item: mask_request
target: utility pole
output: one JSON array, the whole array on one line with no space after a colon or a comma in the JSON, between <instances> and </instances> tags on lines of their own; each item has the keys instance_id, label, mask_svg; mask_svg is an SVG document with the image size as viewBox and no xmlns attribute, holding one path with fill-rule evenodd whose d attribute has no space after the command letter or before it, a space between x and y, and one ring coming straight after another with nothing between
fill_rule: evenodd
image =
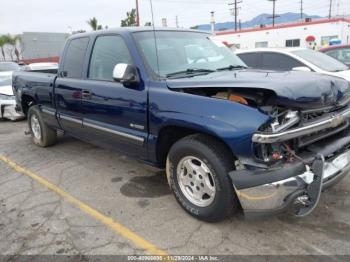
<instances>
[{"instance_id":1,"label":"utility pole","mask_svg":"<svg viewBox=\"0 0 350 262\"><path fill-rule=\"evenodd\" d=\"M329 11L329 19L331 19L332 15L332 5L333 3L332 2L334 1L330 0Z\"/></svg>"},{"instance_id":2,"label":"utility pole","mask_svg":"<svg viewBox=\"0 0 350 262\"><path fill-rule=\"evenodd\" d=\"M175 18L176 20L176 28L179 28L179 22L177 14Z\"/></svg>"},{"instance_id":3,"label":"utility pole","mask_svg":"<svg viewBox=\"0 0 350 262\"><path fill-rule=\"evenodd\" d=\"M238 7L238 4L242 3L242 1L236 0L235 1L234 3L230 3L227 5L231 6L235 6L231 9L231 13L234 15L235 19L235 31L237 31L237 27L238 25L237 21L238 17L238 9L240 9L240 7Z\"/></svg>"},{"instance_id":4,"label":"utility pole","mask_svg":"<svg viewBox=\"0 0 350 262\"><path fill-rule=\"evenodd\" d=\"M162 27L167 27L167 18L162 18Z\"/></svg>"},{"instance_id":5,"label":"utility pole","mask_svg":"<svg viewBox=\"0 0 350 262\"><path fill-rule=\"evenodd\" d=\"M139 12L139 5L138 0L136 0L136 26L140 26L140 20L139 17L140 19Z\"/></svg>"},{"instance_id":6,"label":"utility pole","mask_svg":"<svg viewBox=\"0 0 350 262\"><path fill-rule=\"evenodd\" d=\"M210 20L211 27L211 31L213 35L215 32L215 14L214 16L215 12L213 11L209 12L211 13L211 22Z\"/></svg>"},{"instance_id":7,"label":"utility pole","mask_svg":"<svg viewBox=\"0 0 350 262\"><path fill-rule=\"evenodd\" d=\"M272 24L274 28L275 22L275 18L279 17L279 15L276 15L275 12L275 5L277 0L267 0L273 2L273 15L270 17L268 18L272 18L273 24Z\"/></svg>"},{"instance_id":8,"label":"utility pole","mask_svg":"<svg viewBox=\"0 0 350 262\"><path fill-rule=\"evenodd\" d=\"M300 17L302 21L303 19L303 0L301 0L300 3Z\"/></svg>"}]
</instances>

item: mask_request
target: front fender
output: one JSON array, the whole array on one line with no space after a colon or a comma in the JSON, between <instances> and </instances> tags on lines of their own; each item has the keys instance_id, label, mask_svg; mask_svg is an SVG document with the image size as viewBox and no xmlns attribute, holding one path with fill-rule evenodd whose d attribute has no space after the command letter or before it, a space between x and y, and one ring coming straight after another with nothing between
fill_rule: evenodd
<instances>
[{"instance_id":1,"label":"front fender","mask_svg":"<svg viewBox=\"0 0 350 262\"><path fill-rule=\"evenodd\" d=\"M198 132L206 133L217 137L226 143L231 149L235 156L242 156L249 157L253 155L251 138L253 134L260 126L268 121L270 117L256 109L245 105L230 101L185 93L177 92L168 89L150 94L150 133L156 137L161 129L167 126L178 126L198 130Z\"/></svg>"}]
</instances>

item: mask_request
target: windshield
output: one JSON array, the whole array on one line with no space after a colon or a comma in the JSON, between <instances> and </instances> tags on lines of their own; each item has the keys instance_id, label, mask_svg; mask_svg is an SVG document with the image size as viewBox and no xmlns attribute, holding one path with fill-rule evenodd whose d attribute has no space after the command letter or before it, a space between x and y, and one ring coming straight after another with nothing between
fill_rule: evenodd
<instances>
[{"instance_id":1,"label":"windshield","mask_svg":"<svg viewBox=\"0 0 350 262\"><path fill-rule=\"evenodd\" d=\"M194 73L199 72L203 73L206 69L208 74L209 73L219 69L230 67L227 69L232 69L235 67L246 67L243 61L238 57L220 41L210 39L210 35L204 33L171 31L156 31L156 43L155 40L153 31L148 31L146 32L136 32L134 35L140 49L148 64L155 73L163 77L173 75L179 72L185 71ZM155 45L157 45L158 54L159 72L158 70Z\"/></svg>"},{"instance_id":2,"label":"windshield","mask_svg":"<svg viewBox=\"0 0 350 262\"><path fill-rule=\"evenodd\" d=\"M5 86L11 86L12 84L12 76L10 75L0 75L0 87Z\"/></svg>"},{"instance_id":3,"label":"windshield","mask_svg":"<svg viewBox=\"0 0 350 262\"><path fill-rule=\"evenodd\" d=\"M16 71L20 69L19 65L13 62L0 62L0 72L11 71Z\"/></svg>"},{"instance_id":4,"label":"windshield","mask_svg":"<svg viewBox=\"0 0 350 262\"><path fill-rule=\"evenodd\" d=\"M344 63L345 64L349 65L350 63L350 48L342 48L338 49L327 51L325 53L330 56Z\"/></svg>"},{"instance_id":5,"label":"windshield","mask_svg":"<svg viewBox=\"0 0 350 262\"><path fill-rule=\"evenodd\" d=\"M329 72L333 72L344 71L349 69L346 65L327 55L310 49L304 49L300 50L292 51L292 53L300 57L313 64L321 69Z\"/></svg>"}]
</instances>

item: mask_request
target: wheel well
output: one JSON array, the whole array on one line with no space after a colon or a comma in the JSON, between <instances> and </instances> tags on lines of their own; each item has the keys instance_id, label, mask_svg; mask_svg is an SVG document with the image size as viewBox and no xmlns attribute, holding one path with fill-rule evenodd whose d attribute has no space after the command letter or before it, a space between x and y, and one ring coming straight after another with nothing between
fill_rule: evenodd
<instances>
[{"instance_id":1,"label":"wheel well","mask_svg":"<svg viewBox=\"0 0 350 262\"><path fill-rule=\"evenodd\" d=\"M179 140L187 136L195 134L201 134L205 135L214 139L221 143L227 150L231 154L233 159L234 159L234 155L229 147L225 142L218 138L212 135L206 133L200 132L198 130L187 128L175 126L170 126L163 128L160 132L157 141L156 153L158 165L161 167L165 167L166 159L169 151L172 146L173 145Z\"/></svg>"},{"instance_id":2,"label":"wheel well","mask_svg":"<svg viewBox=\"0 0 350 262\"><path fill-rule=\"evenodd\" d=\"M27 115L27 113L29 109L32 105L36 104L36 102L34 98L28 95L23 95L21 98L21 104L22 110L25 115Z\"/></svg>"}]
</instances>

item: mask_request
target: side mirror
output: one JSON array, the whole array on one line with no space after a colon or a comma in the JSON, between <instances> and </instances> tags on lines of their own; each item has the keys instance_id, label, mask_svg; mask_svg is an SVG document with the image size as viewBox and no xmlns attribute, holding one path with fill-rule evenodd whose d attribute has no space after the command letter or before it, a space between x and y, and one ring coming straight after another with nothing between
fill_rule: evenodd
<instances>
[{"instance_id":1,"label":"side mirror","mask_svg":"<svg viewBox=\"0 0 350 262\"><path fill-rule=\"evenodd\" d=\"M291 69L294 71L299 71L308 72L312 72L311 69L305 66L301 66L299 67L295 67Z\"/></svg>"},{"instance_id":2,"label":"side mirror","mask_svg":"<svg viewBox=\"0 0 350 262\"><path fill-rule=\"evenodd\" d=\"M139 76L137 70L135 66L128 64L120 63L115 66L113 72L113 79L117 82L119 82L125 85L126 86L134 86L139 84L140 82Z\"/></svg>"}]
</instances>

